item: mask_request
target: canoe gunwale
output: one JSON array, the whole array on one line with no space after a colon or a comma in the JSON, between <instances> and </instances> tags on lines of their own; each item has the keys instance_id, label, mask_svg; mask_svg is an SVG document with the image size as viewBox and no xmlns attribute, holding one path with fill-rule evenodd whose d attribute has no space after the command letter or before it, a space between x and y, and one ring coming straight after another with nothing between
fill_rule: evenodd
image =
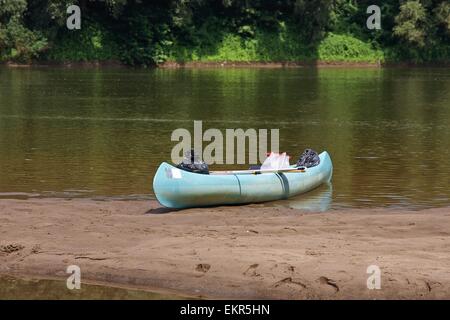
<instances>
[{"instance_id":1,"label":"canoe gunwale","mask_svg":"<svg viewBox=\"0 0 450 320\"><path fill-rule=\"evenodd\" d=\"M332 175L332 163L329 154L325 151L320 154L321 161L318 166L307 168L303 171L297 170L282 172L266 172L259 174L241 174L237 173L219 174L207 174L195 173L178 168L168 163L164 162L160 165L153 180L153 189L156 197L163 206L174 208L182 208L240 204L263 202L284 199L309 191L330 180ZM242 170L248 173L249 170Z\"/></svg>"}]
</instances>

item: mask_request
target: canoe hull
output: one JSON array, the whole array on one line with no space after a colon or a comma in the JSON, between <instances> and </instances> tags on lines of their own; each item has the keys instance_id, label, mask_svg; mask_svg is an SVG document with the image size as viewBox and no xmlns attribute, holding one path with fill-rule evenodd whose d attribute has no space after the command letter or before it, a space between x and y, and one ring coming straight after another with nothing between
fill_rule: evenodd
<instances>
[{"instance_id":1,"label":"canoe hull","mask_svg":"<svg viewBox=\"0 0 450 320\"><path fill-rule=\"evenodd\" d=\"M198 174L178 169L167 163L162 163L156 172L153 182L153 190L159 202L164 206L171 208L182 208L238 204L254 203L284 199L312 190L322 184L331 180L333 168L331 159L328 153L325 151L320 154L320 165L311 168L307 168L305 172L296 172L253 174L208 175Z\"/></svg>"}]
</instances>

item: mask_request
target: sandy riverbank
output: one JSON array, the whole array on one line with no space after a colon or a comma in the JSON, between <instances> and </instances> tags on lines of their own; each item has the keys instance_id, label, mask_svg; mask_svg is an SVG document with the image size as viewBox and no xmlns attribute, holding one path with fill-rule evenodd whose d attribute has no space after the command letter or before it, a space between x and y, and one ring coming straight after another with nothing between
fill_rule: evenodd
<instances>
[{"instance_id":1,"label":"sandy riverbank","mask_svg":"<svg viewBox=\"0 0 450 320\"><path fill-rule=\"evenodd\" d=\"M52 278L66 278L66 266L73 264L79 265L85 281L168 292L197 297L216 298L269 298L286 299L323 298L332 299L355 298L450 298L450 208L432 209L414 212L395 210L359 210L306 213L293 209L268 207L257 205L197 209L169 212L161 208L157 202L139 201L106 201L47 199L23 200L4 200L0 201L0 275ZM373 263L381 268L381 290L368 290L366 268Z\"/></svg>"}]
</instances>

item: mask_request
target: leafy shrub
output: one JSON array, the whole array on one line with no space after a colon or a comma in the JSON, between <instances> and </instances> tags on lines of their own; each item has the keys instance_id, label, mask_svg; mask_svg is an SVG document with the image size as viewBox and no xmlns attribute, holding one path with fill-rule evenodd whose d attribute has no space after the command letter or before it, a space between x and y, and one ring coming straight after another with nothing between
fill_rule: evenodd
<instances>
[{"instance_id":1,"label":"leafy shrub","mask_svg":"<svg viewBox=\"0 0 450 320\"><path fill-rule=\"evenodd\" d=\"M111 37L113 36L98 24L90 21L84 21L81 30L70 30L64 29L60 32L55 40L51 49L46 57L46 59L62 62L67 61L74 61L78 62L85 61L91 61L118 60L118 47Z\"/></svg>"},{"instance_id":2,"label":"leafy shrub","mask_svg":"<svg viewBox=\"0 0 450 320\"><path fill-rule=\"evenodd\" d=\"M417 0L413 1L408 1L404 3L400 6L400 11L399 15L395 18L396 24L393 30L395 36L399 37L404 42L411 44L415 46L422 47L425 45L425 37L426 33L424 29L424 26L426 18L426 12L424 8L421 3Z\"/></svg>"},{"instance_id":3,"label":"leafy shrub","mask_svg":"<svg viewBox=\"0 0 450 320\"><path fill-rule=\"evenodd\" d=\"M41 32L30 30L23 25L22 20L25 11L27 7L27 2L24 0L0 0L0 61L11 60L29 63L32 59L37 57L40 53L46 49L47 45L47 41Z\"/></svg>"},{"instance_id":4,"label":"leafy shrub","mask_svg":"<svg viewBox=\"0 0 450 320\"><path fill-rule=\"evenodd\" d=\"M323 40L322 40L318 48L318 56L319 60L328 61L339 61L362 62L374 62L383 60L383 54L381 50L373 48L371 44L348 35L339 35L331 33Z\"/></svg>"}]
</instances>

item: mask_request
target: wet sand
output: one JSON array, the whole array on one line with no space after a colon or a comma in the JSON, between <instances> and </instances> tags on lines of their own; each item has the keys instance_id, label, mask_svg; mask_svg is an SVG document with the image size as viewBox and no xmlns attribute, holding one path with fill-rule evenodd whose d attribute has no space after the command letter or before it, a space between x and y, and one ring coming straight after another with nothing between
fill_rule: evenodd
<instances>
[{"instance_id":1,"label":"wet sand","mask_svg":"<svg viewBox=\"0 0 450 320\"><path fill-rule=\"evenodd\" d=\"M82 282L102 284L203 298L270 299L385 299L407 298L420 299L450 298L450 208L430 209L419 211L385 210L349 210L309 213L294 209L256 205L195 209L172 211L161 208L156 201L110 201L47 199L15 200L1 199L0 204L0 276L65 279L67 265L80 265ZM369 290L366 283L369 276L366 272L369 265L377 265L381 271L381 290Z\"/></svg>"}]
</instances>

